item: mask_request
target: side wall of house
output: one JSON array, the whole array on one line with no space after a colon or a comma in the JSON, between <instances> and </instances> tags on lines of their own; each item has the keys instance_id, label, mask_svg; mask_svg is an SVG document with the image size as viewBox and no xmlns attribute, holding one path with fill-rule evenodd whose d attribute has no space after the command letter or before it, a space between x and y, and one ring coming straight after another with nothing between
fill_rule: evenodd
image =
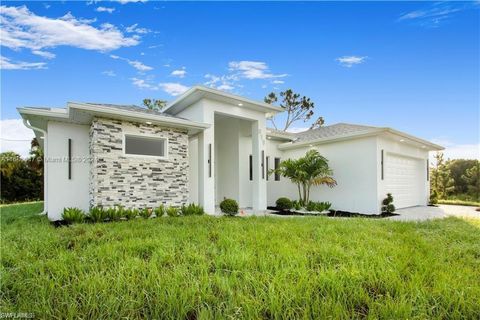
<instances>
[{"instance_id":1,"label":"side wall of house","mask_svg":"<svg viewBox=\"0 0 480 320\"><path fill-rule=\"evenodd\" d=\"M328 201L332 203L332 209L371 214L379 214L379 209L377 202L377 142L375 137L369 137L318 145L313 147L304 147L282 151L277 148L278 143L269 139L267 155L270 159L270 167L273 168L274 162L274 157L279 157L283 160L290 158L298 158L302 156L310 149L316 149L329 160L329 164L333 171L333 176L339 184L333 188L325 186L311 187L310 199L314 201ZM284 196L294 199L298 199L298 188L287 179L282 176L280 181L275 181L271 175L268 182L268 205L274 205L277 198Z\"/></svg>"},{"instance_id":2,"label":"side wall of house","mask_svg":"<svg viewBox=\"0 0 480 320\"><path fill-rule=\"evenodd\" d=\"M90 173L90 202L92 206L100 205L106 207L120 205L130 208L156 207L160 204L179 206L187 202L189 197L188 178L189 167L188 162L188 137L186 131L177 129L133 122L100 118L95 118L90 128L90 150L93 160ZM132 156L124 154L123 143L125 134L145 135L158 137L167 139L167 159L161 159L153 157Z\"/></svg>"},{"instance_id":3,"label":"side wall of house","mask_svg":"<svg viewBox=\"0 0 480 320\"><path fill-rule=\"evenodd\" d=\"M47 181L48 195L47 204L48 218L53 221L62 220L62 212L65 207L77 207L87 211L89 207L89 126L83 125L78 125L53 121L48 121L47 132L48 154L46 154L46 164L48 167L48 174ZM71 138L71 174L69 179L68 142Z\"/></svg>"}]
</instances>

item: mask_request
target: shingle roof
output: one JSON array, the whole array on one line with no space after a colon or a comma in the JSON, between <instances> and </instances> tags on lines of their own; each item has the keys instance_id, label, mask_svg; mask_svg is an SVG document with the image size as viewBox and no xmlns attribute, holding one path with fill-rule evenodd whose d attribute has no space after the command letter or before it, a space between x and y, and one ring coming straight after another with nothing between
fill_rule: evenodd
<instances>
[{"instance_id":1,"label":"shingle roof","mask_svg":"<svg viewBox=\"0 0 480 320\"><path fill-rule=\"evenodd\" d=\"M280 134L291 139L293 143L303 142L316 141L314 140L334 138L351 135L358 134L368 133L376 131L381 128L377 127L360 125L343 123L339 123L333 125L327 126L323 126L319 128L296 133L285 132L269 128L268 131L276 135Z\"/></svg>"},{"instance_id":2,"label":"shingle roof","mask_svg":"<svg viewBox=\"0 0 480 320\"><path fill-rule=\"evenodd\" d=\"M96 106L102 106L110 108L113 108L121 110L137 112L148 114L161 116L170 118L174 118L178 119L189 120L187 119L168 114L160 111L152 110L135 105L121 105L113 104L97 103L93 103L87 102L89 103L83 103L86 104Z\"/></svg>"}]
</instances>

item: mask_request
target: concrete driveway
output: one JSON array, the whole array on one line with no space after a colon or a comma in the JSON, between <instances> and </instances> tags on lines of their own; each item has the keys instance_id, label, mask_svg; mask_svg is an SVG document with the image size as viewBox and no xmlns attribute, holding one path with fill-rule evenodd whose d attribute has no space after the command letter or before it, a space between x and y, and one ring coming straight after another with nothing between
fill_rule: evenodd
<instances>
[{"instance_id":1,"label":"concrete driveway","mask_svg":"<svg viewBox=\"0 0 480 320\"><path fill-rule=\"evenodd\" d=\"M391 217L387 218L387 219L399 221L422 221L432 219L445 218L450 216L459 217L476 218L480 219L480 212L475 211L476 207L467 206L449 205L438 205L438 207L422 206L406 208L397 210L398 211L394 212L400 215Z\"/></svg>"}]
</instances>

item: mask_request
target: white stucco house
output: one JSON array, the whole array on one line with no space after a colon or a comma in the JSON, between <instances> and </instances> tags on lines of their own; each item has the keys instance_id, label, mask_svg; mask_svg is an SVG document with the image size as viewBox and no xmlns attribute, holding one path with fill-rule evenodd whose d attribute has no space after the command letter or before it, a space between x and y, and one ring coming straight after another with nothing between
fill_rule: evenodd
<instances>
[{"instance_id":1,"label":"white stucco house","mask_svg":"<svg viewBox=\"0 0 480 320\"><path fill-rule=\"evenodd\" d=\"M134 106L69 102L66 109L22 107L18 109L26 126L33 129L46 154L45 177L45 209L50 220L59 220L64 207L77 207L87 210L93 205L136 207L153 207L160 204L175 205L191 202L202 204L208 213L214 214L220 201L227 197L237 200L240 206L261 212L282 196L297 199L297 188L286 178L266 174L284 159L300 157L309 149L315 148L328 159L338 184L336 188L318 187L311 191L311 200L330 201L335 209L373 214L380 213L381 202L388 191L393 194L397 208L428 204L429 193L428 159L429 151L442 150L441 146L393 129L341 123L299 133L288 133L267 129L267 118L283 110L278 107L202 86L195 86L167 105L162 113Z\"/></svg>"}]
</instances>

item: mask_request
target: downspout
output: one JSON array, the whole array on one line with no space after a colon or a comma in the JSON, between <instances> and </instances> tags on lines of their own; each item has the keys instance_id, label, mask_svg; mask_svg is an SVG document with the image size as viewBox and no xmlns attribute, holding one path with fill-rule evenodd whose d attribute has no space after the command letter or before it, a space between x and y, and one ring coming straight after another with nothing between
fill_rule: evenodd
<instances>
[{"instance_id":1,"label":"downspout","mask_svg":"<svg viewBox=\"0 0 480 320\"><path fill-rule=\"evenodd\" d=\"M44 208L42 212L38 215L47 215L47 207L48 209L47 202L48 197L47 178L47 174L48 170L47 161L45 161L45 157L46 158L48 153L47 150L48 150L47 145L47 131L33 126L25 119L23 119L23 122L25 126L32 130L37 131L42 133L44 138L44 148L43 146L44 154L43 164L44 172Z\"/></svg>"}]
</instances>

